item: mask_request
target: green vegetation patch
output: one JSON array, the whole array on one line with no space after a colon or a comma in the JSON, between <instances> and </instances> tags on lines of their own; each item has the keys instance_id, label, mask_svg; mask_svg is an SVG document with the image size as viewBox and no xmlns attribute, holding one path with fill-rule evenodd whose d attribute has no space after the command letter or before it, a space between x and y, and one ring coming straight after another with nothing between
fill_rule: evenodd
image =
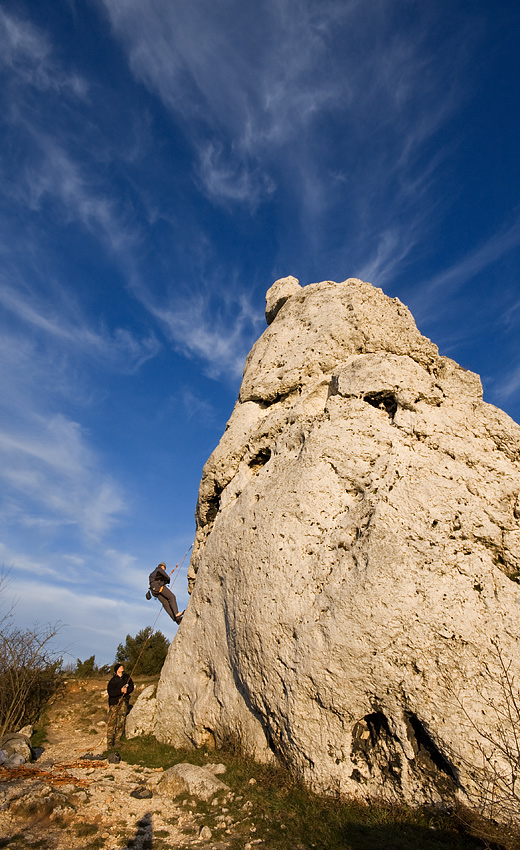
<instances>
[{"instance_id":1,"label":"green vegetation patch","mask_svg":"<svg viewBox=\"0 0 520 850\"><path fill-rule=\"evenodd\" d=\"M187 762L201 766L217 762L225 764L227 773L220 777L232 789L228 794L218 798L218 804L190 801L195 815L211 828L216 840L225 840L229 848L243 846L245 842L259 839L271 850L380 850L481 850L490 846L470 834L467 828L455 814L426 808L416 809L379 803L366 804L354 800L326 798L313 794L300 783L281 765L260 765L237 754L235 749L213 751L177 748L159 743L151 736L124 741L118 752L127 763L167 769L177 763ZM182 796L175 801L182 805ZM231 835L225 832L226 828L231 828Z\"/></svg>"},{"instance_id":2,"label":"green vegetation patch","mask_svg":"<svg viewBox=\"0 0 520 850\"><path fill-rule=\"evenodd\" d=\"M8 847L12 850L15 848L25 848L29 847L34 849L38 848L41 850L50 846L48 841L45 839L39 839L35 841L28 841L24 834L25 833L17 833L9 837L0 837L0 849Z\"/></svg>"},{"instance_id":3,"label":"green vegetation patch","mask_svg":"<svg viewBox=\"0 0 520 850\"><path fill-rule=\"evenodd\" d=\"M94 823L85 823L75 824L74 829L78 836L83 837L96 834L99 830L99 825Z\"/></svg>"},{"instance_id":4,"label":"green vegetation patch","mask_svg":"<svg viewBox=\"0 0 520 850\"><path fill-rule=\"evenodd\" d=\"M99 836L90 841L85 847L85 850L100 850L105 847L105 840Z\"/></svg>"},{"instance_id":5,"label":"green vegetation patch","mask_svg":"<svg viewBox=\"0 0 520 850\"><path fill-rule=\"evenodd\" d=\"M46 743L49 727L48 707L46 706L43 710L38 719L36 728L33 731L30 741L33 748L42 747Z\"/></svg>"},{"instance_id":6,"label":"green vegetation patch","mask_svg":"<svg viewBox=\"0 0 520 850\"><path fill-rule=\"evenodd\" d=\"M122 741L117 749L124 761L129 764L153 768L162 767L166 769L180 762L188 761L193 764L203 765L209 762L208 753L201 750L187 749L179 749L159 742L151 735Z\"/></svg>"}]
</instances>

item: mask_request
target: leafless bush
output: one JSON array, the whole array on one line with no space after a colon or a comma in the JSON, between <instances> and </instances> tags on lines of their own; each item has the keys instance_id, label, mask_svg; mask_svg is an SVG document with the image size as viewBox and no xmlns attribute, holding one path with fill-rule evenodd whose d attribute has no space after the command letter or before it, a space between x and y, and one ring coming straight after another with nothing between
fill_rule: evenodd
<instances>
[{"instance_id":1,"label":"leafless bush","mask_svg":"<svg viewBox=\"0 0 520 850\"><path fill-rule=\"evenodd\" d=\"M16 627L12 607L0 620L0 736L36 720L44 704L57 688L62 661L50 647L50 643L57 633L59 626L48 626L42 627L36 624L32 629L23 629ZM0 576L0 595L5 586L5 578Z\"/></svg>"},{"instance_id":2,"label":"leafless bush","mask_svg":"<svg viewBox=\"0 0 520 850\"><path fill-rule=\"evenodd\" d=\"M470 709L467 696L461 696L456 687L453 672L450 678L451 692L464 720L461 736L465 730L471 734L477 755L471 762L459 752L452 752L455 761L464 766L471 781L471 787L466 791L471 810L461 806L459 814L471 831L485 841L499 843L504 847L517 850L520 845L520 697L512 670L512 661L506 658L499 639L491 640L492 648L483 665L482 676L472 679L472 693ZM464 678L464 670L457 670L456 674ZM475 703L479 706L480 712L475 710Z\"/></svg>"}]
</instances>

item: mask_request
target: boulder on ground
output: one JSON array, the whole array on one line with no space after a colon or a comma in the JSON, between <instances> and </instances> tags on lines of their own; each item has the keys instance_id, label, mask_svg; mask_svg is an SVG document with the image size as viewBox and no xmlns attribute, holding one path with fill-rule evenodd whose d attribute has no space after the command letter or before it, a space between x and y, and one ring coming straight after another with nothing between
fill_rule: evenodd
<instances>
[{"instance_id":1,"label":"boulder on ground","mask_svg":"<svg viewBox=\"0 0 520 850\"><path fill-rule=\"evenodd\" d=\"M174 797L187 793L194 797L204 801L210 800L217 792L230 790L228 786L216 778L213 772L204 768L187 763L182 763L174 766L166 771L157 786L157 792L163 796Z\"/></svg>"},{"instance_id":2,"label":"boulder on ground","mask_svg":"<svg viewBox=\"0 0 520 850\"><path fill-rule=\"evenodd\" d=\"M204 768L209 771L214 775L223 775L226 771L226 766L221 763L214 764L216 763L209 763L204 765Z\"/></svg>"},{"instance_id":3,"label":"boulder on ground","mask_svg":"<svg viewBox=\"0 0 520 850\"><path fill-rule=\"evenodd\" d=\"M7 768L19 767L25 764L27 760L23 756L18 753L13 753L6 761L3 765Z\"/></svg>"},{"instance_id":4,"label":"boulder on ground","mask_svg":"<svg viewBox=\"0 0 520 850\"><path fill-rule=\"evenodd\" d=\"M23 761L18 763L30 762L32 759L32 751L29 737L21 732L9 733L0 738L0 750L4 750L10 760L14 755L22 757Z\"/></svg>"}]
</instances>

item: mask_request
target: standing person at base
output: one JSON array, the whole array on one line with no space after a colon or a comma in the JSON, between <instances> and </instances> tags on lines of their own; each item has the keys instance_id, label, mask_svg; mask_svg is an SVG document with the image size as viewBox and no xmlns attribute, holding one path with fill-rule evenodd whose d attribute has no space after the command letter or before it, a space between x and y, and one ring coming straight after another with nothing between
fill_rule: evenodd
<instances>
[{"instance_id":1,"label":"standing person at base","mask_svg":"<svg viewBox=\"0 0 520 850\"><path fill-rule=\"evenodd\" d=\"M166 571L166 564L162 561L153 572L149 575L150 590L152 595L160 600L168 615L179 625L185 611L179 613L175 595L165 585L170 584L170 577Z\"/></svg>"},{"instance_id":2,"label":"standing person at base","mask_svg":"<svg viewBox=\"0 0 520 850\"><path fill-rule=\"evenodd\" d=\"M117 744L124 733L126 717L129 710L129 698L134 689L134 684L129 674L125 673L123 665L117 663L114 667L114 674L108 683L107 687L109 711L107 723L107 750Z\"/></svg>"}]
</instances>

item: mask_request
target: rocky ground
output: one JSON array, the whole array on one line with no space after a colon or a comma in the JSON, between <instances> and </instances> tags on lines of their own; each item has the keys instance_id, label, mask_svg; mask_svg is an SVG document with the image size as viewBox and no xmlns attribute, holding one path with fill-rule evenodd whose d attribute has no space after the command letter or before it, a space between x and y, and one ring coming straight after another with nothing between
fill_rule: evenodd
<instances>
[{"instance_id":1,"label":"rocky ground","mask_svg":"<svg viewBox=\"0 0 520 850\"><path fill-rule=\"evenodd\" d=\"M44 752L36 762L16 768L6 769L0 766L0 847L69 850L77 848L104 848L116 850L127 847L160 850L168 848L250 848L262 842L254 837L255 828L250 819L251 804L226 787L207 801L206 812L197 811L199 800L186 794L178 796L159 786L165 774L162 768L150 768L84 757L103 755L106 745L106 690L98 680L67 682L51 705Z\"/></svg>"}]
</instances>

